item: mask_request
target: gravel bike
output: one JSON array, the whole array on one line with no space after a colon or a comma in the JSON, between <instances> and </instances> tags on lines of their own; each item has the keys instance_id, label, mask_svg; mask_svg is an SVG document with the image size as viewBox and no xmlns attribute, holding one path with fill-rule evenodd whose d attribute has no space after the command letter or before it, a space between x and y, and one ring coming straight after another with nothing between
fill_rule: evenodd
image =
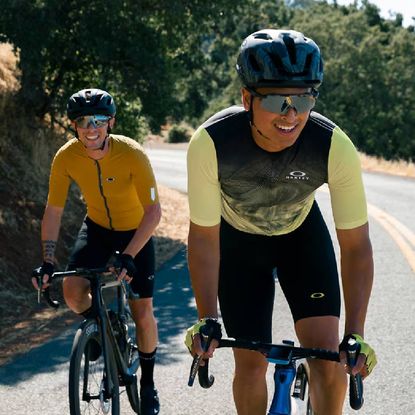
<instances>
[{"instance_id":1,"label":"gravel bike","mask_svg":"<svg viewBox=\"0 0 415 415\"><path fill-rule=\"evenodd\" d=\"M136 329L127 303L128 293L128 285L122 281L118 281L112 267L92 268L80 268L71 271L55 272L48 281L49 285L58 280L69 277L82 277L89 280L92 299L92 305L90 314L80 325L76 333L73 343L70 360L69 377L69 402L71 415L92 414L103 414L120 415L120 387L125 387L131 407L135 413L140 414L140 406L136 375L139 365L138 349L135 340L135 336L129 333ZM103 290L115 287L116 291L115 300L111 302L111 306L106 304ZM58 301L51 299L48 286L43 292L43 296L51 307L56 308L60 305ZM38 277L38 285L41 286L41 276L35 272L33 276Z\"/></svg>"},{"instance_id":2,"label":"gravel bike","mask_svg":"<svg viewBox=\"0 0 415 415\"><path fill-rule=\"evenodd\" d=\"M269 362L275 365L274 378L274 393L270 407L267 415L301 415L314 415L309 395L309 370L306 362L296 363L301 359L320 359L339 362L339 353L323 349L295 347L294 342L285 340L280 344L275 344L229 339L220 339L218 348L229 347L258 351L262 353ZM198 375L199 383L203 388L210 388L214 382L214 376L209 375L209 360L204 360L204 366L200 365L202 358L196 355L193 360L190 372L188 385L193 386L196 375ZM356 410L361 408L363 404L363 387L361 375L351 376L349 384L349 401L352 408ZM353 339L349 341L348 360L352 367L355 363L358 353L358 345ZM203 349L207 350L210 339L207 335L205 339Z\"/></svg>"}]
</instances>

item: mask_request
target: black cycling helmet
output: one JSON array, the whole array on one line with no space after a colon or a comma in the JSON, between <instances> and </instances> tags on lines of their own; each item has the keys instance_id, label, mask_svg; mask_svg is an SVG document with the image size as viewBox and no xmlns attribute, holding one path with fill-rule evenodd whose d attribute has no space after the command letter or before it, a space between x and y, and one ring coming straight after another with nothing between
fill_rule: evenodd
<instances>
[{"instance_id":1,"label":"black cycling helmet","mask_svg":"<svg viewBox=\"0 0 415 415\"><path fill-rule=\"evenodd\" d=\"M237 61L236 69L244 85L249 88L270 87L309 87L318 88L323 79L323 64L319 48L313 40L296 31L290 30L283 30L265 29L256 32L247 37L242 43Z\"/></svg>"},{"instance_id":2,"label":"black cycling helmet","mask_svg":"<svg viewBox=\"0 0 415 415\"><path fill-rule=\"evenodd\" d=\"M69 98L67 106L67 114L70 120L74 120L80 116L101 114L102 115L115 116L116 112L116 107L112 96L106 91L98 89L84 89L74 94Z\"/></svg>"}]
</instances>

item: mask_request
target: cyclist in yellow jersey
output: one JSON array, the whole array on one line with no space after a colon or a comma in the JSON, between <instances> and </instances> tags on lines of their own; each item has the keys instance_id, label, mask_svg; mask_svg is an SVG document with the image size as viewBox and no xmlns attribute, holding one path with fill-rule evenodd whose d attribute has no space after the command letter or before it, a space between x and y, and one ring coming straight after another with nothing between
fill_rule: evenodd
<instances>
[{"instance_id":1,"label":"cyclist in yellow jersey","mask_svg":"<svg viewBox=\"0 0 415 415\"><path fill-rule=\"evenodd\" d=\"M98 89L84 89L72 95L68 101L67 114L76 133L74 138L60 148L54 158L51 169L48 199L42 222L41 233L43 252L42 272L44 285L54 270L55 252L61 221L69 186L72 181L77 182L87 206L87 215L82 225L69 260L68 269L80 267L104 267L116 250L121 253L121 271L119 277L130 283L132 294L130 300L131 311L136 324L141 370L140 388L141 402L141 415L159 414L159 400L153 377L158 338L157 326L153 311L154 270L155 262L152 235L160 220L161 212L155 178L149 161L142 147L135 141L127 137L110 134L115 122L116 107L113 98L108 92ZM88 280L74 277L63 280L63 290L66 303L74 312L87 316L91 306ZM38 284L33 280L36 289Z\"/></svg>"},{"instance_id":2,"label":"cyclist in yellow jersey","mask_svg":"<svg viewBox=\"0 0 415 415\"><path fill-rule=\"evenodd\" d=\"M357 151L348 137L336 124L312 110L318 96L318 90L323 78L323 65L319 48L313 40L296 31L266 29L251 34L242 43L237 61L237 71L242 82L242 107L230 107L214 115L195 132L188 149L188 191L190 214L188 257L190 274L200 320L187 331L185 342L192 354L212 357L217 342L213 341L208 351L203 353L200 343L199 329L207 324L216 340L221 337L217 299L227 336L241 339L271 342L272 317L276 276L287 300L293 317L297 336L302 346L340 350L343 365L324 361L310 361L312 407L320 415L341 415L346 389L346 372L369 374L377 362L375 353L364 339L364 327L373 278L373 260L369 233L366 203ZM234 349L235 371L233 390L238 415L265 415L267 403L266 372L267 362L260 353ZM346 315L343 342L339 338L340 292L335 255L330 236L314 197L315 192L323 183L328 183L341 258L341 273ZM355 338L361 348L355 368L347 367L344 353L345 343L351 337Z\"/></svg>"}]
</instances>

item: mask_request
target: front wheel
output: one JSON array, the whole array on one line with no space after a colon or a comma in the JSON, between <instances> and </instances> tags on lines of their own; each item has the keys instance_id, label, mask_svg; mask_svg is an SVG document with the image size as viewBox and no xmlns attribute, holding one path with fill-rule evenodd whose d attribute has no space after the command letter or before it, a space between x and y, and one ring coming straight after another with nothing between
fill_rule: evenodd
<instances>
[{"instance_id":1,"label":"front wheel","mask_svg":"<svg viewBox=\"0 0 415 415\"><path fill-rule=\"evenodd\" d=\"M69 374L69 393L70 415L95 414L104 414L119 415L120 411L119 392L119 384L115 362L111 353L109 353L109 367L105 369L100 332L99 328L95 320L87 320L82 323L75 336L71 354ZM107 390L106 385L112 385L111 390Z\"/></svg>"},{"instance_id":2,"label":"front wheel","mask_svg":"<svg viewBox=\"0 0 415 415\"><path fill-rule=\"evenodd\" d=\"M137 382L137 377L135 373L137 372L139 364L138 348L137 347L134 340L136 336L136 329L131 313L130 309L128 305L126 305L125 315L126 321L124 322L126 327L125 338L125 346L123 349L123 356L126 364L134 378L131 383L126 385L126 390L129 402L131 407L136 414L140 414L140 403Z\"/></svg>"},{"instance_id":3,"label":"front wheel","mask_svg":"<svg viewBox=\"0 0 415 415\"><path fill-rule=\"evenodd\" d=\"M294 386L293 398L292 400L295 405L296 412L292 411L297 415L314 415L314 412L312 408L309 392L309 369L308 364L304 362L300 364L297 369L297 373Z\"/></svg>"},{"instance_id":4,"label":"front wheel","mask_svg":"<svg viewBox=\"0 0 415 415\"><path fill-rule=\"evenodd\" d=\"M129 402L134 412L140 415L140 403L138 391L137 381L137 377L134 372L134 379L131 384L126 385L126 390ZM134 344L130 341L128 343L127 350L128 352L125 357L127 365L131 370L132 365L133 366L139 367L135 364L138 363L138 351L135 351Z\"/></svg>"}]
</instances>

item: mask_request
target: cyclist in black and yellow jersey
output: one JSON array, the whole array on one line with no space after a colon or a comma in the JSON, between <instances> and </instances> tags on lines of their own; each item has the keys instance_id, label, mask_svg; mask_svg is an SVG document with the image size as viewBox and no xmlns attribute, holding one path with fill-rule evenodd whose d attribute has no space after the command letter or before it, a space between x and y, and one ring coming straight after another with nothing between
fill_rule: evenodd
<instances>
[{"instance_id":1,"label":"cyclist in black and yellow jersey","mask_svg":"<svg viewBox=\"0 0 415 415\"><path fill-rule=\"evenodd\" d=\"M54 271L55 249L58 238L62 216L69 187L72 181L77 182L87 206L87 215L82 225L69 260L68 269L80 267L103 267L116 250L120 252L121 270L119 278L124 279L131 284L132 298L129 303L136 324L141 368L141 414L146 415L159 414L159 401L153 378L154 365L158 339L157 326L153 311L153 299L155 259L152 235L160 220L161 212L155 178L149 161L141 146L136 141L124 136L110 134L115 122L116 107L112 95L99 89L84 89L71 96L67 106L67 114L76 133L74 138L61 147L55 155L51 168L48 199L42 222L41 233L43 252L43 264L41 269L45 286L48 278ZM89 283L86 279L73 277L63 280L63 290L66 303L75 313L87 315L91 304L89 293Z\"/></svg>"},{"instance_id":2,"label":"cyclist in black and yellow jersey","mask_svg":"<svg viewBox=\"0 0 415 415\"><path fill-rule=\"evenodd\" d=\"M221 111L208 120L195 132L188 149L188 191L190 210L188 261L200 321L188 330L185 342L192 353L211 357L217 343L213 341L207 353L201 349L199 331L206 323L213 331L213 337L219 340L221 333L217 305L218 298L222 319L228 336L241 339L271 342L275 274L289 304L298 338L302 346L338 350L352 335L362 348L355 368L318 360L310 362L312 406L317 414L341 415L346 389L346 371L368 375L376 363L375 353L364 339L364 327L373 278L373 262L368 223L367 209L358 153L347 135L329 119L313 110L323 76L323 65L319 48L313 40L296 31L267 29L256 32L247 37L241 45L236 68L242 83L242 107L234 106ZM257 352L234 350L235 370L233 389L238 415L265 415L267 402L266 373L267 361ZM341 256L341 272L346 314L343 341L339 340L340 292L334 249L329 233L314 197L317 189L324 183L328 183Z\"/></svg>"}]
</instances>

